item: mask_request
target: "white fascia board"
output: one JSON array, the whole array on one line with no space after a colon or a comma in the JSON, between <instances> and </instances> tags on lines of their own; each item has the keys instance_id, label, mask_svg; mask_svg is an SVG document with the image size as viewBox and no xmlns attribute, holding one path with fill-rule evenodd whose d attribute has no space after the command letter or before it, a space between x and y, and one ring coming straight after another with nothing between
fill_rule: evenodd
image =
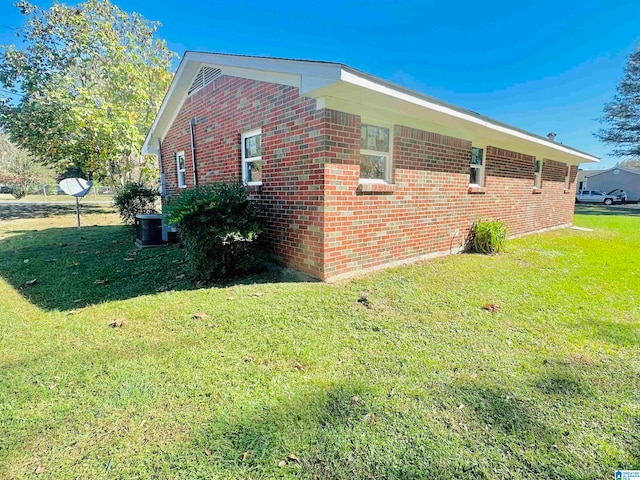
<instances>
[{"instance_id":1,"label":"white fascia board","mask_svg":"<svg viewBox=\"0 0 640 480\"><path fill-rule=\"evenodd\" d=\"M599 162L598 158L588 154L567 148L562 145L529 135L520 131L508 128L448 107L444 105L440 105L426 100L375 82L352 73L343 69L341 75L341 80L368 89L435 111L497 131L520 139L538 144L564 153L573 156L581 158L585 161L592 162Z\"/></svg>"}]
</instances>

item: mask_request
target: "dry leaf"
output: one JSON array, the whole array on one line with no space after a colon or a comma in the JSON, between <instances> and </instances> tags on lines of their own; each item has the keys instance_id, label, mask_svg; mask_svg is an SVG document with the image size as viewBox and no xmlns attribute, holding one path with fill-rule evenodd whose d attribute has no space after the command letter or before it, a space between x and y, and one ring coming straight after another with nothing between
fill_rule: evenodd
<instances>
[{"instance_id":1,"label":"dry leaf","mask_svg":"<svg viewBox=\"0 0 640 480\"><path fill-rule=\"evenodd\" d=\"M101 285L108 284L109 282L109 280L105 278L101 278L93 281L94 285Z\"/></svg>"},{"instance_id":2,"label":"dry leaf","mask_svg":"<svg viewBox=\"0 0 640 480\"><path fill-rule=\"evenodd\" d=\"M31 280L25 281L24 284L26 286L31 286L37 283L37 279L33 279Z\"/></svg>"},{"instance_id":3,"label":"dry leaf","mask_svg":"<svg viewBox=\"0 0 640 480\"><path fill-rule=\"evenodd\" d=\"M117 328L122 327L126 325L126 320L123 318L119 318L114 320L109 324L109 327L113 328Z\"/></svg>"},{"instance_id":4,"label":"dry leaf","mask_svg":"<svg viewBox=\"0 0 640 480\"><path fill-rule=\"evenodd\" d=\"M206 326L210 328L217 328L221 325L217 324L207 324Z\"/></svg>"},{"instance_id":5,"label":"dry leaf","mask_svg":"<svg viewBox=\"0 0 640 480\"><path fill-rule=\"evenodd\" d=\"M482 306L483 309L489 312L496 312L501 310L501 307L495 304L491 303L488 303Z\"/></svg>"},{"instance_id":6,"label":"dry leaf","mask_svg":"<svg viewBox=\"0 0 640 480\"><path fill-rule=\"evenodd\" d=\"M278 467L281 468L285 467L286 465L286 461L282 460L278 463Z\"/></svg>"},{"instance_id":7,"label":"dry leaf","mask_svg":"<svg viewBox=\"0 0 640 480\"><path fill-rule=\"evenodd\" d=\"M125 261L133 261L136 259L129 257L122 259Z\"/></svg>"},{"instance_id":8,"label":"dry leaf","mask_svg":"<svg viewBox=\"0 0 640 480\"><path fill-rule=\"evenodd\" d=\"M253 355L250 355L243 357L243 361L246 362L251 362L255 360L255 357Z\"/></svg>"},{"instance_id":9,"label":"dry leaf","mask_svg":"<svg viewBox=\"0 0 640 480\"><path fill-rule=\"evenodd\" d=\"M204 452L206 456L211 456L212 454L211 450L210 449L206 449Z\"/></svg>"},{"instance_id":10,"label":"dry leaf","mask_svg":"<svg viewBox=\"0 0 640 480\"><path fill-rule=\"evenodd\" d=\"M465 405L464 404L460 404L458 407L459 410L461 410L465 408Z\"/></svg>"},{"instance_id":11,"label":"dry leaf","mask_svg":"<svg viewBox=\"0 0 640 480\"><path fill-rule=\"evenodd\" d=\"M296 361L296 365L294 367L295 370L300 371L304 371L306 368L301 363L297 362Z\"/></svg>"},{"instance_id":12,"label":"dry leaf","mask_svg":"<svg viewBox=\"0 0 640 480\"><path fill-rule=\"evenodd\" d=\"M205 319L209 317L208 314L201 312L193 314L191 318L194 320Z\"/></svg>"},{"instance_id":13,"label":"dry leaf","mask_svg":"<svg viewBox=\"0 0 640 480\"><path fill-rule=\"evenodd\" d=\"M186 275L183 273L183 274L178 275L174 278L178 279L182 279L185 278Z\"/></svg>"},{"instance_id":14,"label":"dry leaf","mask_svg":"<svg viewBox=\"0 0 640 480\"><path fill-rule=\"evenodd\" d=\"M242 457L242 461L246 461L249 456L249 451L245 451L244 453L243 451Z\"/></svg>"},{"instance_id":15,"label":"dry leaf","mask_svg":"<svg viewBox=\"0 0 640 480\"><path fill-rule=\"evenodd\" d=\"M24 264L28 264L29 263L29 259L25 259L23 262Z\"/></svg>"},{"instance_id":16,"label":"dry leaf","mask_svg":"<svg viewBox=\"0 0 640 480\"><path fill-rule=\"evenodd\" d=\"M45 472L45 468L41 465L38 465L35 470L34 473L37 475L39 475Z\"/></svg>"},{"instance_id":17,"label":"dry leaf","mask_svg":"<svg viewBox=\"0 0 640 480\"><path fill-rule=\"evenodd\" d=\"M375 414L371 413L367 413L363 418L363 421L367 423L374 423L376 422L376 418Z\"/></svg>"},{"instance_id":18,"label":"dry leaf","mask_svg":"<svg viewBox=\"0 0 640 480\"><path fill-rule=\"evenodd\" d=\"M360 399L358 396L352 396L351 399L351 405L355 405L353 406L359 405L361 400Z\"/></svg>"},{"instance_id":19,"label":"dry leaf","mask_svg":"<svg viewBox=\"0 0 640 480\"><path fill-rule=\"evenodd\" d=\"M234 297L232 296L228 297L227 296L227 300L232 301L230 300L234 300Z\"/></svg>"},{"instance_id":20,"label":"dry leaf","mask_svg":"<svg viewBox=\"0 0 640 480\"><path fill-rule=\"evenodd\" d=\"M82 301L82 299L78 299L74 300L74 303L81 303Z\"/></svg>"},{"instance_id":21,"label":"dry leaf","mask_svg":"<svg viewBox=\"0 0 640 480\"><path fill-rule=\"evenodd\" d=\"M297 462L300 462L300 460L295 454L291 453L288 457L288 458Z\"/></svg>"},{"instance_id":22,"label":"dry leaf","mask_svg":"<svg viewBox=\"0 0 640 480\"><path fill-rule=\"evenodd\" d=\"M79 310L71 310L66 313L67 316L73 315L79 313Z\"/></svg>"},{"instance_id":23,"label":"dry leaf","mask_svg":"<svg viewBox=\"0 0 640 480\"><path fill-rule=\"evenodd\" d=\"M79 262L75 261L73 262L73 266L79 266L80 264Z\"/></svg>"},{"instance_id":24,"label":"dry leaf","mask_svg":"<svg viewBox=\"0 0 640 480\"><path fill-rule=\"evenodd\" d=\"M248 296L252 297L260 297L264 295L264 293L253 293Z\"/></svg>"}]
</instances>

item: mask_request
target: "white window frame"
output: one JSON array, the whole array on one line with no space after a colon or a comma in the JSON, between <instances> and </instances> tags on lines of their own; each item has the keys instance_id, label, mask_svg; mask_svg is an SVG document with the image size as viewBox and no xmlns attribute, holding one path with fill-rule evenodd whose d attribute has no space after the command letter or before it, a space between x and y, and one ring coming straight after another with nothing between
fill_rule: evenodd
<instances>
[{"instance_id":1,"label":"white window frame","mask_svg":"<svg viewBox=\"0 0 640 480\"><path fill-rule=\"evenodd\" d=\"M242 172L242 178L243 182L247 185L262 185L262 181L255 181L251 182L247 181L247 168L248 164L258 161L262 161L262 155L254 157L245 157L245 139L251 137L258 135L262 136L262 128L259 128L248 131L241 133L241 156L242 160L241 164ZM262 138L261 143L262 145Z\"/></svg>"},{"instance_id":2,"label":"white window frame","mask_svg":"<svg viewBox=\"0 0 640 480\"><path fill-rule=\"evenodd\" d=\"M564 188L565 190L569 190L570 186L570 182L571 166L567 164L566 167L567 171L565 177Z\"/></svg>"},{"instance_id":3,"label":"white window frame","mask_svg":"<svg viewBox=\"0 0 640 480\"><path fill-rule=\"evenodd\" d=\"M360 155L383 156L385 157L385 165L384 178L382 179L359 178L359 184L387 184L392 182L392 156L393 148L394 126L389 124L372 119L361 119L361 125L368 125L380 128L388 129L389 133L389 150L387 153L373 150L360 149Z\"/></svg>"},{"instance_id":4,"label":"white window frame","mask_svg":"<svg viewBox=\"0 0 640 480\"><path fill-rule=\"evenodd\" d=\"M479 183L471 183L471 172L469 172L469 187L483 187L485 183L486 152L486 146L478 145L473 145L472 147L470 163L470 169L475 169L478 171L477 178ZM472 161L473 153L473 149L477 149L482 150L482 165L473 164Z\"/></svg>"},{"instance_id":5,"label":"white window frame","mask_svg":"<svg viewBox=\"0 0 640 480\"><path fill-rule=\"evenodd\" d=\"M542 178L543 160L541 159L535 159L534 170L534 189L541 189L542 182ZM538 164L539 166L539 170L537 170Z\"/></svg>"},{"instance_id":6,"label":"white window frame","mask_svg":"<svg viewBox=\"0 0 640 480\"><path fill-rule=\"evenodd\" d=\"M180 151L175 153L176 162L176 166L177 178L178 188L186 188L186 159L184 151ZM180 156L183 160L183 164L184 168L180 169ZM181 174L182 176L182 183L181 180Z\"/></svg>"}]
</instances>

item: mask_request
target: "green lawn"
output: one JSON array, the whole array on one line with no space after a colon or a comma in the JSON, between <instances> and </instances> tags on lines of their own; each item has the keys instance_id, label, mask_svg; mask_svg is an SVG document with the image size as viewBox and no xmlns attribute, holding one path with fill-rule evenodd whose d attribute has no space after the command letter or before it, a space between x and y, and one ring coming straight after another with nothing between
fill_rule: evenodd
<instances>
[{"instance_id":1,"label":"green lawn","mask_svg":"<svg viewBox=\"0 0 640 480\"><path fill-rule=\"evenodd\" d=\"M303 283L287 272L273 272L228 285L196 287L185 274L182 250L173 247L136 251L131 232L117 225L117 216L95 208L86 213L79 233L72 213L40 211L33 220L0 208L0 240L0 478L24 478L38 470L40 478L241 478L610 479L617 468L640 469L640 210L581 207L574 223L594 231L560 230L511 241L505 254L497 256L459 255L386 271L341 284ZM126 319L122 328L108 328L111 320ZM492 314L482 309L488 302L500 308Z\"/></svg>"}]
</instances>

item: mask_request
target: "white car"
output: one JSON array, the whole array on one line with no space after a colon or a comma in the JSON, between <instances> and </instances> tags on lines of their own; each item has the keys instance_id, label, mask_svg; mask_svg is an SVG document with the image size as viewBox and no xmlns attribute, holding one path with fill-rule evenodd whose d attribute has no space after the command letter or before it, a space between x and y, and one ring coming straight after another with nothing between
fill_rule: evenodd
<instances>
[{"instance_id":1,"label":"white car","mask_svg":"<svg viewBox=\"0 0 640 480\"><path fill-rule=\"evenodd\" d=\"M583 190L576 195L576 203L603 203L606 205L611 205L615 202L619 201L619 197L614 195L606 194L602 192L595 190Z\"/></svg>"}]
</instances>

